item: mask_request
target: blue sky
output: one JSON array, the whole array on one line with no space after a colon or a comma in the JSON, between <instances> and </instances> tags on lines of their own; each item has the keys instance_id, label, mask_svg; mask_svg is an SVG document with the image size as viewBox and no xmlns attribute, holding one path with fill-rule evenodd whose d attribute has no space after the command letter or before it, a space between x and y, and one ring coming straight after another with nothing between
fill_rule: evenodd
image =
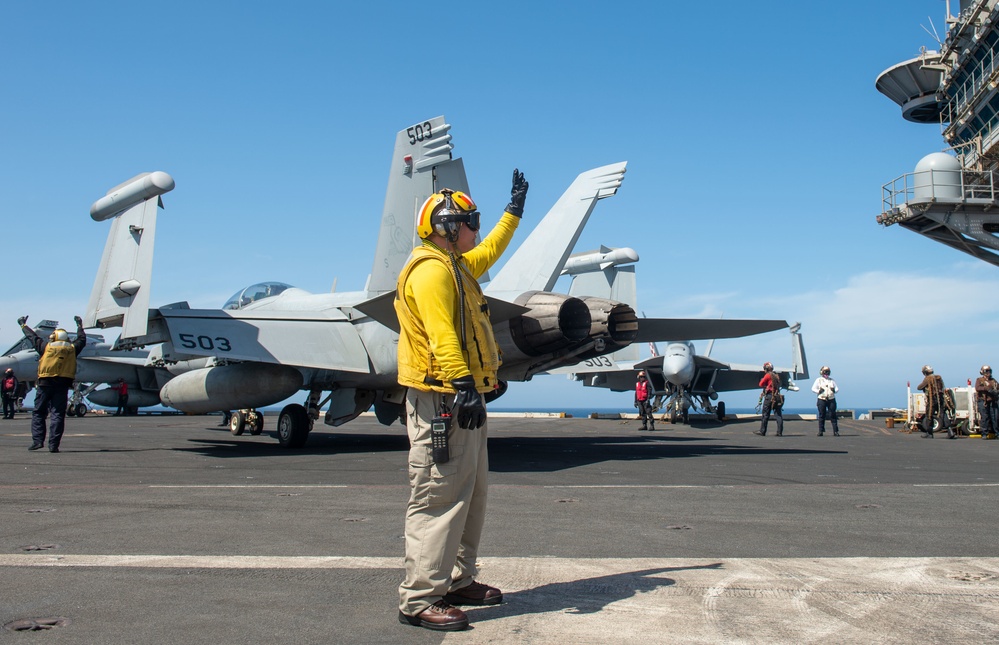
<instances>
[{"instance_id":1,"label":"blue sky","mask_svg":"<svg viewBox=\"0 0 999 645\"><path fill-rule=\"evenodd\" d=\"M599 204L576 250L626 245L638 250L639 307L647 316L777 318L801 322L810 367L829 364L841 388L839 407L904 407L906 380L918 381L920 366L930 362L950 386L962 384L995 355L997 269L905 230L877 226L882 184L912 170L921 157L944 148L938 127L905 122L898 107L874 89L879 72L936 45L923 26L945 33L943 0L813 3L790 2L644 3L549 2L457 3L195 2L7 3L1 23L0 207L5 265L15 272L0 303L0 346L17 340L16 317L70 319L85 309L108 228L89 219L89 206L110 188L143 171L164 170L177 181L158 223L152 303L186 300L194 307L218 307L239 288L262 280L280 280L314 292L361 290L370 267L395 132L423 119L445 114L487 224L507 202L511 169L519 166L531 183L521 240L581 171L624 160L629 170L619 194ZM630 395L595 392L553 375L513 386L502 406L630 406ZM754 338L716 342L711 356L732 362L789 364L791 347L785 331ZM723 397L731 408L755 403L756 392ZM789 407L810 407L811 393L791 394Z\"/></svg>"}]
</instances>

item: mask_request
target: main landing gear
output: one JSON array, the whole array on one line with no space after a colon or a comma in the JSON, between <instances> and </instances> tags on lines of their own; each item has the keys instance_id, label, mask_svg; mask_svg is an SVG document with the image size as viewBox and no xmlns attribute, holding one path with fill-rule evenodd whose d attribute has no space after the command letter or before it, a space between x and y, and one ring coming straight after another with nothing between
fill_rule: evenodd
<instances>
[{"instance_id":1,"label":"main landing gear","mask_svg":"<svg viewBox=\"0 0 999 645\"><path fill-rule=\"evenodd\" d=\"M312 428L313 420L304 406L299 404L288 404L281 412L278 419L276 431L277 437L281 446L287 448L301 448L306 444L310 432Z\"/></svg>"}]
</instances>

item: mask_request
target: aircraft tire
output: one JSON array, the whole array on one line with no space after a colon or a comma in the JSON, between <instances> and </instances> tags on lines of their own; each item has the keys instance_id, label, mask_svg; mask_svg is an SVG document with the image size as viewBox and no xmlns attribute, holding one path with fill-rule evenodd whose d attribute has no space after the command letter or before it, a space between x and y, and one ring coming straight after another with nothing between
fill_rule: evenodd
<instances>
[{"instance_id":1,"label":"aircraft tire","mask_svg":"<svg viewBox=\"0 0 999 645\"><path fill-rule=\"evenodd\" d=\"M230 431L232 435L239 436L243 434L246 424L246 418L244 414L241 410L234 410L230 419Z\"/></svg>"},{"instance_id":2,"label":"aircraft tire","mask_svg":"<svg viewBox=\"0 0 999 645\"><path fill-rule=\"evenodd\" d=\"M669 420L671 424L675 424L677 419L677 412L675 408L676 407L671 407L669 414Z\"/></svg>"},{"instance_id":3,"label":"aircraft tire","mask_svg":"<svg viewBox=\"0 0 999 645\"><path fill-rule=\"evenodd\" d=\"M85 404L79 403L74 406L74 411L76 416L82 418L87 414L88 410Z\"/></svg>"},{"instance_id":4,"label":"aircraft tire","mask_svg":"<svg viewBox=\"0 0 999 645\"><path fill-rule=\"evenodd\" d=\"M724 421L725 415L725 402L719 402L716 407L716 413L718 421Z\"/></svg>"},{"instance_id":5,"label":"aircraft tire","mask_svg":"<svg viewBox=\"0 0 999 645\"><path fill-rule=\"evenodd\" d=\"M66 416L72 417L76 415L75 408L73 405L68 405L66 411Z\"/></svg>"},{"instance_id":6,"label":"aircraft tire","mask_svg":"<svg viewBox=\"0 0 999 645\"><path fill-rule=\"evenodd\" d=\"M277 422L276 435L281 446L290 449L301 448L306 444L311 426L309 415L304 406L297 404L288 404L281 412Z\"/></svg>"},{"instance_id":7,"label":"aircraft tire","mask_svg":"<svg viewBox=\"0 0 999 645\"><path fill-rule=\"evenodd\" d=\"M253 422L250 429L250 434L255 436L261 434L264 426L264 422L263 413L259 411L255 411L254 421Z\"/></svg>"}]
</instances>

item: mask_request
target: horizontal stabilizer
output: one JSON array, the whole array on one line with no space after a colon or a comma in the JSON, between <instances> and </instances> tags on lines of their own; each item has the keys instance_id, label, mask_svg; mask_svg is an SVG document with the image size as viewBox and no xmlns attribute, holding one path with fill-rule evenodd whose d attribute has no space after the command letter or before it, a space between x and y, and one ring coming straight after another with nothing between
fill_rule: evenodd
<instances>
[{"instance_id":1,"label":"horizontal stabilizer","mask_svg":"<svg viewBox=\"0 0 999 645\"><path fill-rule=\"evenodd\" d=\"M649 342L695 340L703 340L721 338L736 338L764 333L788 327L788 323L782 320L722 319L660 319L640 318L638 334L634 342Z\"/></svg>"}]
</instances>

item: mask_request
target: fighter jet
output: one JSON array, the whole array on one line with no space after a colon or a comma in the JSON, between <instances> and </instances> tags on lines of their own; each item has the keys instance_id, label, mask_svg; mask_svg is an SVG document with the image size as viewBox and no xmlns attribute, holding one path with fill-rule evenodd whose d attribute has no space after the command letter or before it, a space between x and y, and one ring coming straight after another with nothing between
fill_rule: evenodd
<instances>
[{"instance_id":1,"label":"fighter jet","mask_svg":"<svg viewBox=\"0 0 999 645\"><path fill-rule=\"evenodd\" d=\"M109 389L96 389L103 384L116 382L120 377L129 385L129 408L134 409L160 405L159 389L172 377L190 369L204 367L211 359L203 358L171 364L161 361L159 345L148 349L132 349L113 352L113 345L106 342L103 335L87 333L87 344L77 359L76 381L67 411L69 415L83 416L89 411L84 399L96 405L111 407L117 404L117 392ZM39 355L27 338L23 338L0 356L0 374L10 367L23 388L18 397L22 398L34 387L37 377ZM44 319L34 329L43 337L58 327L58 321ZM75 338L75 332L69 332L70 339Z\"/></svg>"},{"instance_id":2,"label":"fighter jet","mask_svg":"<svg viewBox=\"0 0 999 645\"><path fill-rule=\"evenodd\" d=\"M373 267L363 291L314 294L280 283L261 283L240 291L220 310L192 309L184 302L149 310L152 250L157 214L162 196L174 188L174 180L164 172L144 173L114 188L92 205L91 216L95 221L113 220L84 321L88 327L122 326L119 349L161 343L164 361L213 356L215 365L181 374L166 383L159 392L164 404L195 414L224 409L253 409L283 401L301 389L308 392L305 404L286 404L278 418L276 436L283 447L302 447L323 406L328 406L323 422L338 427L371 408L383 425L404 421L404 389L398 386L396 368L397 322L392 304L398 274L419 239L415 231L416 211L426 198L443 188L468 191L462 158L452 158L451 126L441 116L410 126L397 134ZM624 179L625 161L581 173L486 287L495 334L504 359L499 378L510 381L525 381L541 371L619 350L634 342L674 337L675 321L643 320L640 325L633 308L619 301L550 292L597 201L614 195Z\"/></svg>"},{"instance_id":3,"label":"fighter jet","mask_svg":"<svg viewBox=\"0 0 999 645\"><path fill-rule=\"evenodd\" d=\"M720 392L755 389L763 375L762 367L730 364L709 357L715 339L748 336L789 327L783 320L719 319L687 319L682 322L688 329L696 327L697 336L686 334L684 329L676 329L661 355L654 342L649 342L652 358L639 360L637 343L613 354L586 360L577 365L554 370L591 387L602 387L617 391L634 391L638 373L644 370L654 391L653 408L674 422L679 418L688 422L690 407L700 408L721 420L725 415L725 402L713 403ZM630 248L617 249L601 246L599 250L575 254L567 262L563 273L572 276L571 293L582 291L616 298L637 308L635 263L639 261L638 253ZM808 378L799 324L791 327L793 368L776 368L784 388L795 388L793 378ZM697 355L692 340L711 338L706 355Z\"/></svg>"},{"instance_id":4,"label":"fighter jet","mask_svg":"<svg viewBox=\"0 0 999 645\"><path fill-rule=\"evenodd\" d=\"M690 408L698 408L723 420L726 411L724 401L717 401L719 394L725 392L756 389L764 373L762 366L743 365L719 361L709 357L711 345L705 355L698 355L691 341L676 341L667 343L661 355L655 344L651 343L652 357L636 362L616 362L610 357L601 357L602 365L585 365L572 373L572 377L587 386L608 388L614 391L633 391L638 373L644 371L653 389L653 409L675 423L679 418L684 423L688 423ZM792 367L774 367L784 389L797 390L794 379L809 378L799 323L790 327L792 346Z\"/></svg>"}]
</instances>

